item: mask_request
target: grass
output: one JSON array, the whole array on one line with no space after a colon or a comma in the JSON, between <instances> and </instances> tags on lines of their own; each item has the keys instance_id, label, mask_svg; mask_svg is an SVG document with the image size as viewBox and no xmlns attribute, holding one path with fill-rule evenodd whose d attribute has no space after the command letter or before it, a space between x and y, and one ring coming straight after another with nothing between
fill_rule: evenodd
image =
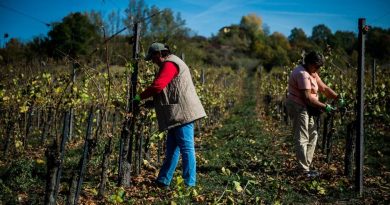
<instances>
[{"instance_id":1,"label":"grass","mask_svg":"<svg viewBox=\"0 0 390 205\"><path fill-rule=\"evenodd\" d=\"M203 159L198 165L198 169L200 194L205 195L204 203L219 204L233 203L244 204L316 204L320 203L339 204L388 203L389 197L385 190L390 190L387 184L388 176L371 175L373 168L367 164L365 168L369 171L365 177L365 191L362 197L358 197L354 190L353 179L343 176L343 139L335 139L332 160L327 164L320 148L321 138L319 139L313 165L323 174L319 178L311 179L293 173L296 167L290 130L291 128L265 114L264 107L261 103L261 99L253 82L258 82L253 79L247 79L242 99L222 123L223 126L212 133L208 136L204 136L200 142L201 150L197 152ZM368 163L372 161L372 157L368 157ZM385 161L381 159L373 161ZM242 189L237 187L238 183Z\"/></svg>"},{"instance_id":2,"label":"grass","mask_svg":"<svg viewBox=\"0 0 390 205\"><path fill-rule=\"evenodd\" d=\"M365 192L363 198L356 197L353 188L353 181L343 175L343 154L342 139L335 140L334 157L330 163L325 163L322 150L317 149L313 165L323 174L320 178L310 179L294 174L295 158L293 151L290 129L270 116L266 115L262 103L261 94L254 83L259 81L248 76L243 86L241 98L219 123L215 124L214 128L196 137L197 157L197 185L195 189L187 189L182 182L180 163L169 190L161 189L152 185L152 181L158 173L158 168L153 166L154 158L149 165L144 167L141 174L132 178L132 186L125 189L116 187L116 173L113 168L110 173L110 180L106 197L102 200L98 200L96 194L97 186L97 176L100 171L99 167L100 157L90 161L90 166L97 169L90 169L83 185L83 192L81 196L81 203L86 204L98 203L127 204L292 204L356 204L389 203L389 175L386 167L380 172L374 172L374 168L384 166L388 156L375 160L370 154L365 168L369 171L365 177ZM12 169L1 165L0 174L3 178L11 174L20 176L18 184L11 180L0 179L1 198L11 196L16 199L19 195L24 198L23 192L28 192L29 196L29 202L43 202L38 197L44 190L44 165L33 162L29 163L14 163ZM79 160L82 144L73 144L73 149L66 153L67 167L76 166ZM382 147L387 143L381 144L375 143L370 141L371 147L367 149L369 153L375 153L379 156L385 154L388 150L381 152L374 152L375 146ZM63 172L63 185L72 173ZM13 195L18 186L25 191ZM100 144L97 149L101 150L104 144ZM65 192L60 192L61 197L65 196ZM41 189L33 189L39 184ZM368 167L373 163L376 167ZM11 202L17 203L17 199Z\"/></svg>"},{"instance_id":3,"label":"grass","mask_svg":"<svg viewBox=\"0 0 390 205\"><path fill-rule=\"evenodd\" d=\"M201 145L204 151L200 151L200 155L207 159L207 163L199 164L200 185L208 196L206 201L210 202L227 203L231 202L242 203L273 203L293 201L299 201L299 196L283 177L281 173L284 160L284 156L279 152L284 144L276 140L278 136L272 134L268 132L264 132L264 125L259 116L257 107L258 102L254 94L255 90L252 84L248 83L244 93L243 101L238 104L232 111L228 118L223 123L223 127L215 132L210 136L205 137ZM237 189L237 181L244 190ZM284 190L290 190L287 195L283 194ZM306 203L305 199L299 202ZM253 82L251 79L246 82Z\"/></svg>"}]
</instances>

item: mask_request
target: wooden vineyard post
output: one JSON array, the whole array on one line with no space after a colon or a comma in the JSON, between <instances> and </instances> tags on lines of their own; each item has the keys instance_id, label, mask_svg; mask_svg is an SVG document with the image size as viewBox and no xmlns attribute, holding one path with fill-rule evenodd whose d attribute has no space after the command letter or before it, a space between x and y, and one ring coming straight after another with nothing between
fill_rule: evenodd
<instances>
[{"instance_id":1,"label":"wooden vineyard post","mask_svg":"<svg viewBox=\"0 0 390 205\"><path fill-rule=\"evenodd\" d=\"M47 149L45 154L47 159L47 168L46 181L45 200L44 205L52 205L56 204L57 199L59 190L63 164L64 160L65 151L68 135L67 131L68 121L67 121L69 114L68 112L65 112L64 117L61 143L58 147L58 142L56 138L54 140L51 146Z\"/></svg>"},{"instance_id":2,"label":"wooden vineyard post","mask_svg":"<svg viewBox=\"0 0 390 205\"><path fill-rule=\"evenodd\" d=\"M373 62L373 64L371 72L371 85L372 89L375 89L376 73L376 59L374 59Z\"/></svg>"},{"instance_id":3,"label":"wooden vineyard post","mask_svg":"<svg viewBox=\"0 0 390 205\"><path fill-rule=\"evenodd\" d=\"M110 161L109 157L112 152L112 137L110 137L108 141L108 144L106 144L105 149L103 156L102 165L101 163L102 170L100 178L100 182L98 195L100 199L103 199L105 194L106 185L108 181L108 177L109 161Z\"/></svg>"},{"instance_id":4,"label":"wooden vineyard post","mask_svg":"<svg viewBox=\"0 0 390 205\"><path fill-rule=\"evenodd\" d=\"M344 163L344 175L350 178L352 178L352 171L353 169L352 164L354 157L355 144L353 143L356 141L355 136L356 138L356 134L355 129L356 131L355 120L347 125L346 142L345 152Z\"/></svg>"},{"instance_id":5,"label":"wooden vineyard post","mask_svg":"<svg viewBox=\"0 0 390 205\"><path fill-rule=\"evenodd\" d=\"M125 117L125 121L122 126L120 148L119 161L118 186L122 186L129 187L131 183L131 165L133 154L133 143L134 139L135 124L136 118L138 114L138 104L133 101L135 95L137 90L138 72L138 58L139 52L140 30L140 24L138 21L134 26L133 51L133 58L135 61L134 67L131 76L131 84L128 102L127 113L129 114Z\"/></svg>"},{"instance_id":6,"label":"wooden vineyard post","mask_svg":"<svg viewBox=\"0 0 390 205\"><path fill-rule=\"evenodd\" d=\"M11 142L12 133L14 128L14 120L10 115L8 121L6 124L7 124L5 130L6 141L4 145L3 158L1 159L7 160L8 151L10 146Z\"/></svg>"},{"instance_id":7,"label":"wooden vineyard post","mask_svg":"<svg viewBox=\"0 0 390 205\"><path fill-rule=\"evenodd\" d=\"M69 128L69 139L72 139L73 135L73 130L74 118L75 112L72 106L71 108L70 106L69 111L70 114L68 119L69 121L68 130ZM72 69L72 81L71 92L73 95L73 88L75 84L76 80L76 70L79 66L79 65L74 63Z\"/></svg>"},{"instance_id":8,"label":"wooden vineyard post","mask_svg":"<svg viewBox=\"0 0 390 205\"><path fill-rule=\"evenodd\" d=\"M368 28L365 24L365 18L360 18L358 22L358 27L359 31L358 38L358 69L357 73L358 77L357 84L357 124L356 147L356 165L355 184L356 190L361 197L363 193L363 170L364 148L364 64L365 58L364 54L365 48L365 34L368 30Z\"/></svg>"},{"instance_id":9,"label":"wooden vineyard post","mask_svg":"<svg viewBox=\"0 0 390 205\"><path fill-rule=\"evenodd\" d=\"M66 146L68 139L69 135L68 131L69 121L68 122L69 116L69 112L65 112L64 117L64 121L62 133L62 138L61 143L59 148L60 154L58 170L56 174L55 194L55 198L54 199L56 200L58 195L58 191L60 186L60 181L62 173L62 169L64 161L65 152Z\"/></svg>"},{"instance_id":10,"label":"wooden vineyard post","mask_svg":"<svg viewBox=\"0 0 390 205\"><path fill-rule=\"evenodd\" d=\"M27 147L28 139L30 135L31 129L32 131L32 120L34 113L35 115L34 111L35 107L34 102L32 102L28 110L27 118L27 122L25 128L25 136L23 140L23 143L24 147Z\"/></svg>"},{"instance_id":11,"label":"wooden vineyard post","mask_svg":"<svg viewBox=\"0 0 390 205\"><path fill-rule=\"evenodd\" d=\"M70 205L74 205L78 204L78 200L81 192L84 174L86 173L87 165L90 158L91 150L95 145L94 139L92 137L92 133L93 115L94 109L92 105L89 112L87 123L88 121L85 138L83 152L78 165L78 173L74 174L70 183L69 194L67 204Z\"/></svg>"},{"instance_id":12,"label":"wooden vineyard post","mask_svg":"<svg viewBox=\"0 0 390 205\"><path fill-rule=\"evenodd\" d=\"M53 111L52 107L49 107L48 110L47 116L43 123L42 128L42 132L40 138L41 145L44 145L45 143L45 141L50 129L50 126L52 123L53 116L52 118Z\"/></svg>"}]
</instances>

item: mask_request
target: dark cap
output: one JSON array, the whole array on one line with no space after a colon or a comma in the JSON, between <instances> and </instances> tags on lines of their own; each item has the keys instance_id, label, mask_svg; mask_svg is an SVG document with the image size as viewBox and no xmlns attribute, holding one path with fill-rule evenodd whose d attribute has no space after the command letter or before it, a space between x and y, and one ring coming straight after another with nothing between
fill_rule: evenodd
<instances>
[{"instance_id":1,"label":"dark cap","mask_svg":"<svg viewBox=\"0 0 390 205\"><path fill-rule=\"evenodd\" d=\"M165 45L161 43L155 42L156 43L152 43L145 58L146 61L152 60L151 59L154 53L163 51L167 51L169 50Z\"/></svg>"}]
</instances>

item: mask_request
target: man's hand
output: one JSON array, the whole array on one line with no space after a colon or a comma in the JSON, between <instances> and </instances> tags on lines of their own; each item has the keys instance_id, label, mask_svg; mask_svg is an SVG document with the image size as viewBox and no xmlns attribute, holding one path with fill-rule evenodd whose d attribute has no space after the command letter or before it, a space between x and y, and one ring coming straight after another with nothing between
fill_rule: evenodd
<instances>
[{"instance_id":1,"label":"man's hand","mask_svg":"<svg viewBox=\"0 0 390 205\"><path fill-rule=\"evenodd\" d=\"M141 100L141 98L139 94L136 94L133 99L133 101L139 103Z\"/></svg>"}]
</instances>

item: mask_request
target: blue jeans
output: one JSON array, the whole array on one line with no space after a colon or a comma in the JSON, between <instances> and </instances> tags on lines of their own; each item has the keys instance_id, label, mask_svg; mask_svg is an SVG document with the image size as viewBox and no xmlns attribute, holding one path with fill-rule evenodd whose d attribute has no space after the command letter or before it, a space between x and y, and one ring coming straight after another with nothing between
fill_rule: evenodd
<instances>
[{"instance_id":1,"label":"blue jeans","mask_svg":"<svg viewBox=\"0 0 390 205\"><path fill-rule=\"evenodd\" d=\"M196 182L196 162L194 142L194 123L192 122L169 129L166 142L166 150L165 159L162 166L158 176L157 181L166 185L169 185L171 181L179 159L179 155L181 152L182 160L182 176L186 185L189 186L195 186Z\"/></svg>"}]
</instances>

